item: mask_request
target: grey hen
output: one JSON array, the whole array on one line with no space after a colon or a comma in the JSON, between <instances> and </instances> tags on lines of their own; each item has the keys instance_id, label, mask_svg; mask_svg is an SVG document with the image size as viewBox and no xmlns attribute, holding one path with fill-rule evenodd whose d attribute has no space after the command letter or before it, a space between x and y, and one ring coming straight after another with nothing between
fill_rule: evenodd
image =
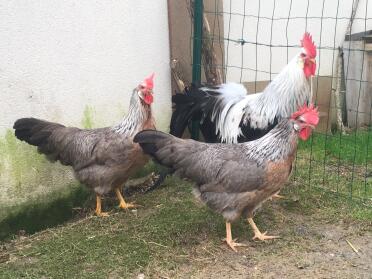
<instances>
[{"instance_id":1,"label":"grey hen","mask_svg":"<svg viewBox=\"0 0 372 279\"><path fill-rule=\"evenodd\" d=\"M101 197L114 189L120 202L119 206L124 209L136 206L125 202L120 190L123 185L131 175L145 164L149 158L142 151L138 144L133 142L133 138L136 133L145 129L156 129L151 109L151 105L153 101L153 74L134 89L131 97L129 111L126 117L117 126L95 129L81 129L73 127L66 127L60 124L33 118L25 118L19 119L14 123L15 135L18 139L38 147L38 152L45 154L50 161L59 161L64 165L71 166L77 179L96 193L96 215L101 216L108 216L101 209Z\"/></svg>"},{"instance_id":2,"label":"grey hen","mask_svg":"<svg viewBox=\"0 0 372 279\"><path fill-rule=\"evenodd\" d=\"M312 130L318 123L319 119L317 110L311 104L310 108L305 105L290 117L280 121L278 125L262 138L249 142L237 144L211 144L177 138L171 135L157 131L143 131L134 136L134 141L140 144L145 153L149 154L159 163L173 169L179 176L191 179L196 183L194 193L208 206L217 212L222 214L226 221L226 243L236 252L236 247L242 245L232 240L231 223L242 215L247 218L255 234L254 238L262 240L275 238L259 231L252 218L256 209L265 201L280 191L290 174L297 147L297 137L306 140L310 135Z\"/></svg>"}]
</instances>

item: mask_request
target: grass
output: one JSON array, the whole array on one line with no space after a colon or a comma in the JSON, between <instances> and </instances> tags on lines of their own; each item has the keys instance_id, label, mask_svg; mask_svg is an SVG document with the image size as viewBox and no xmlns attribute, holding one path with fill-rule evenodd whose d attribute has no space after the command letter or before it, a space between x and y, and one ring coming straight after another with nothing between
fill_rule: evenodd
<instances>
[{"instance_id":1,"label":"grass","mask_svg":"<svg viewBox=\"0 0 372 279\"><path fill-rule=\"evenodd\" d=\"M355 163L359 165L371 164L372 160L372 131L365 130L363 131L353 132L349 134L343 135L339 133L333 134L314 133L312 139L304 142L301 141L299 150L302 150L306 152L312 151L313 159L319 161L328 160L334 160L351 164Z\"/></svg>"},{"instance_id":2,"label":"grass","mask_svg":"<svg viewBox=\"0 0 372 279\"><path fill-rule=\"evenodd\" d=\"M176 179L167 180L167 184L171 183L172 187L163 188L160 192L142 196L138 202L146 206L147 210L139 210L135 214L128 212L113 213L110 218L99 218L95 217L84 219L77 223L73 223L50 230L43 234L36 234L32 239L37 241L29 247L18 251L15 256L22 260L9 264L4 268L0 269L0 278L18 278L26 275L33 278L40 278L44 276L56 278L103 278L113 270L124 277L134 271L146 267L150 262L155 261L172 269L174 255L183 255L183 250L189 246L198 243L200 234L205 234L210 231L216 231L208 240L216 239L223 231L223 223L215 220L221 218L213 214L207 209L196 204L190 192L190 187L184 181Z\"/></svg>"},{"instance_id":3,"label":"grass","mask_svg":"<svg viewBox=\"0 0 372 279\"><path fill-rule=\"evenodd\" d=\"M9 262L0 264L0 278L130 278L139 273L172 275L179 274L181 266L190 265L190 269L197 269L199 259L211 257L210 253L223 255L231 252L222 244L221 239L224 235L224 222L222 218L197 202L192 195L190 183L171 177L166 180L165 186L146 195L137 196L136 201L145 207L131 212L114 211L109 218L87 217L23 238L19 238L3 244L11 256ZM322 222L333 222L341 219L347 222L357 222L366 228L370 225L372 214L370 209L341 198L336 199L328 193L313 190L309 191L292 182L282 194L292 198L280 202L285 214L300 213ZM279 219L282 214L269 203L255 218L258 226L272 230L278 230L281 226ZM248 240L252 233L245 221L242 220L233 225L233 236ZM276 252L290 244L278 242L273 248ZM300 249L295 241L291 241L290 247Z\"/></svg>"},{"instance_id":4,"label":"grass","mask_svg":"<svg viewBox=\"0 0 372 279\"><path fill-rule=\"evenodd\" d=\"M0 240L6 239L18 232L23 231L29 234L31 234L46 228L60 224L72 218L73 214L74 208L84 206L85 202L89 196L89 191L84 187L78 184L70 184L66 191L58 193L47 194L37 200L34 200L11 207L0 208L7 213L5 217L0 218Z\"/></svg>"},{"instance_id":5,"label":"grass","mask_svg":"<svg viewBox=\"0 0 372 279\"><path fill-rule=\"evenodd\" d=\"M26 237L16 237L11 241L0 243L0 278L131 278L142 272L151 278L167 277L172 278L184 273L187 266L187 274L194 274L206 259L235 256L220 242L225 233L224 221L220 215L214 213L196 201L191 192L191 183L170 176L165 182L164 186L148 194L135 196L135 201L145 207L132 211L114 210L109 218L101 218L90 216L80 216L69 222ZM362 177L370 168L370 151L367 155L365 144L369 134L357 134L356 141L361 147L353 146L353 135L348 136L340 135L327 138L323 135L314 135L312 143L302 143L299 149L294 175L282 193L288 198L276 204L268 202L255 217L258 227L280 232L283 237L282 241L273 242L268 246L264 244L250 244L250 249L258 249L259 254L247 254L254 262L270 255L281 256L285 251L307 251L309 242L318 241L322 236L317 234L310 240L299 242L302 238L294 235L293 227L297 224L315 227L319 224L352 224L357 234L370 230L372 223L372 215L370 181ZM245 221L241 220L233 225L233 236L245 240L251 239L252 233ZM152 162L136 176L142 176L158 168ZM6 256L6 262L1 263L2 254ZM354 177L350 176L352 169L356 170ZM112 208L107 200L103 204ZM343 149L338 148L341 141ZM291 218L282 216L295 216Z\"/></svg>"},{"instance_id":6,"label":"grass","mask_svg":"<svg viewBox=\"0 0 372 279\"><path fill-rule=\"evenodd\" d=\"M344 135L338 134L332 135L328 135L316 133L311 139L306 142L301 142L297 156L296 169L295 176L300 180L313 187L317 187L330 192L338 193L339 195L361 200L372 207L372 135L371 131L359 131L361 132Z\"/></svg>"}]
</instances>

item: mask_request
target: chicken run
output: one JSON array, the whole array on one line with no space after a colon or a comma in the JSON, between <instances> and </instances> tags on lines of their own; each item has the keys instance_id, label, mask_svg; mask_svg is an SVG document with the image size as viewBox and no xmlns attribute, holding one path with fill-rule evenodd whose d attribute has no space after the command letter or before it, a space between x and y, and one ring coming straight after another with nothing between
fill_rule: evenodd
<instances>
[{"instance_id":1,"label":"chicken run","mask_svg":"<svg viewBox=\"0 0 372 279\"><path fill-rule=\"evenodd\" d=\"M309 80L315 73L316 65L316 47L309 33L305 33L301 41L302 49L263 92L247 96L243 85L231 83L213 87L195 88L185 94L176 94L176 109L172 116L171 133L180 137L188 122L195 118L193 114L209 119L203 122L201 130L209 143L219 140L227 143L215 144L200 143L193 140L185 140L160 132L156 132L151 110L153 99L154 73L137 86L133 91L128 115L117 126L98 129L84 130L33 118L21 118L14 123L15 135L18 139L38 147L39 152L45 154L50 161L58 161L73 168L76 178L96 193L96 215L101 216L109 216L101 208L101 196L114 190L120 203L119 208L126 209L135 207L134 203L126 203L121 193L123 185L135 171L144 166L148 159L144 154L148 154L157 162L167 167L180 176L190 179L196 183L194 190L195 196L212 209L222 214L226 221L226 243L236 252L236 247L244 245L233 241L230 224L242 215L247 218L255 234L254 239L265 240L278 238L261 233L253 220L254 212L265 201L277 196L290 175L297 147L298 138L306 141L319 121L318 109L308 102L312 101Z\"/></svg>"},{"instance_id":2,"label":"chicken run","mask_svg":"<svg viewBox=\"0 0 372 279\"><path fill-rule=\"evenodd\" d=\"M284 214L275 211L275 200L285 201L288 197L284 187L289 184L292 173L302 165L296 167L300 146L312 143L315 129L320 126L321 111L314 97L313 80L320 65L320 45L307 30L298 39L299 50L279 72L260 92L249 94L247 84L232 82L205 83L191 82L178 87L172 97L172 115L168 122L169 131L165 132L156 128L156 117L153 109L157 101L157 75L154 73L133 84L128 111L118 124L102 128L78 128L26 115L12 119L13 126L12 135L41 154L51 163L59 163L70 168L78 182L86 188L95 200L84 203L80 210L85 212L103 228L106 221L115 226L103 230L119 231L123 229L117 218L126 219L121 214L134 213L133 231L125 231L131 240L137 237L138 243L146 242L164 249L182 245L188 241L180 228L176 233L182 240L168 245L172 238L159 233L164 242L159 243L154 240L146 241L140 238L140 232L148 230L154 235L163 228L160 224L139 221L145 215L152 220L152 209L167 207L160 200L160 191L178 191L179 185L169 185L163 180L167 177L184 182L196 203L191 205L193 212L207 210L201 218L199 229L191 232L200 236L206 243L209 239L209 232L213 229L222 241L223 253L234 260L244 251L250 252L252 242L269 251L263 257L263 262L272 251L268 246L279 245L271 249L280 249L287 244L281 237L282 233L262 212L265 207L269 207L273 214ZM151 164L155 167L150 176L157 178L138 195L156 201L159 196L159 204L151 206L139 203L125 191L128 181ZM210 246L198 244L198 248L190 252L178 251L180 255L170 255L175 258L193 254L198 249L205 250L209 257L216 259L215 253L209 251ZM126 248L148 258L152 257L150 247L145 252L139 244ZM250 228L253 237L248 239L236 238L242 227L239 222ZM118 213L114 210L106 211L111 194L118 202ZM283 217L280 225L292 233L293 220ZM100 243L102 235L92 235L83 240ZM179 215L172 207L168 213L182 221L188 216ZM360 257L361 251L345 238L354 253ZM109 233L104 233L104 246L111 246ZM312 217L305 215L296 225L304 223ZM294 206L294 219L303 213ZM177 227L177 223L166 222L165 227ZM139 261L135 261L136 268L145 269ZM200 138L193 136L194 128L201 134ZM304 238L311 234L301 227ZM210 230L203 230L204 217L207 225ZM224 265L213 274L223 273ZM107 278L123 278L115 275L109 274ZM77 254L82 252L71 242ZM0 244L0 264L2 264L2 248ZM122 251L129 259L132 255L127 251ZM150 223L159 230L149 230ZM166 199L179 199L171 194ZM191 10L192 17L197 17L196 11ZM142 273L136 278L145 278ZM291 207L299 198L295 197ZM327 176L325 165L323 175ZM21 256L28 259L28 253ZM88 219L80 218L79 223ZM179 204L189 201L179 200ZM110 257L118 257L114 252ZM206 273L199 278L207 278ZM10 256L5 261L12 261Z\"/></svg>"}]
</instances>

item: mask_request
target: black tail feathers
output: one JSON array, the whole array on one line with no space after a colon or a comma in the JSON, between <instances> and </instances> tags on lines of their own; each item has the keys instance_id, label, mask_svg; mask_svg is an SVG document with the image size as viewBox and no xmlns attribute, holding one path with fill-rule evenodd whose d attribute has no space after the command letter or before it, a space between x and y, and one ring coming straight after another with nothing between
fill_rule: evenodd
<instances>
[{"instance_id":1,"label":"black tail feathers","mask_svg":"<svg viewBox=\"0 0 372 279\"><path fill-rule=\"evenodd\" d=\"M190 88L186 89L184 93L178 93L172 97L172 101L175 105L175 109L172 115L170 126L170 133L177 137L182 137L184 131L188 125L192 121L201 121L204 113L203 109L208 101L208 95L203 91L199 90L199 88L195 86L191 86Z\"/></svg>"},{"instance_id":2,"label":"black tail feathers","mask_svg":"<svg viewBox=\"0 0 372 279\"><path fill-rule=\"evenodd\" d=\"M56 129L65 126L55 123L49 122L42 120L34 118L21 118L16 121L13 126L15 130L15 135L19 140L24 141L31 145L38 146L39 152L48 154L49 152L47 147L48 145L48 140L53 131Z\"/></svg>"}]
</instances>

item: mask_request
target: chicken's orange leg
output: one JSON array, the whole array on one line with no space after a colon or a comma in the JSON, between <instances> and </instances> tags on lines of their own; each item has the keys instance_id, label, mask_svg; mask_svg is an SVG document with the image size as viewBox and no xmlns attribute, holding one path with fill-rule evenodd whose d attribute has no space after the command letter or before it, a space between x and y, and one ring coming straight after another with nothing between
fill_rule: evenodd
<instances>
[{"instance_id":1,"label":"chicken's orange leg","mask_svg":"<svg viewBox=\"0 0 372 279\"><path fill-rule=\"evenodd\" d=\"M97 216L101 217L105 217L109 216L109 214L105 212L102 212L101 203L101 199L100 195L96 194L96 208L95 212Z\"/></svg>"},{"instance_id":2,"label":"chicken's orange leg","mask_svg":"<svg viewBox=\"0 0 372 279\"><path fill-rule=\"evenodd\" d=\"M117 188L116 187L115 192L120 203L119 202L119 207L123 209L135 208L139 206L138 205L130 203L126 203L123 197L119 188Z\"/></svg>"},{"instance_id":3,"label":"chicken's orange leg","mask_svg":"<svg viewBox=\"0 0 372 279\"><path fill-rule=\"evenodd\" d=\"M256 225L252 218L248 218L248 221L253 230L255 235L254 236L252 239L258 239L263 241L266 240L272 239L279 238L279 236L269 236L265 234L268 232L263 233L262 234Z\"/></svg>"},{"instance_id":4,"label":"chicken's orange leg","mask_svg":"<svg viewBox=\"0 0 372 279\"><path fill-rule=\"evenodd\" d=\"M226 222L226 238L225 240L226 242L230 247L233 251L237 252L237 249L234 247L243 246L247 246L247 245L240 243L235 242L236 239L233 240L232 237L231 228L231 224L230 222Z\"/></svg>"}]
</instances>

